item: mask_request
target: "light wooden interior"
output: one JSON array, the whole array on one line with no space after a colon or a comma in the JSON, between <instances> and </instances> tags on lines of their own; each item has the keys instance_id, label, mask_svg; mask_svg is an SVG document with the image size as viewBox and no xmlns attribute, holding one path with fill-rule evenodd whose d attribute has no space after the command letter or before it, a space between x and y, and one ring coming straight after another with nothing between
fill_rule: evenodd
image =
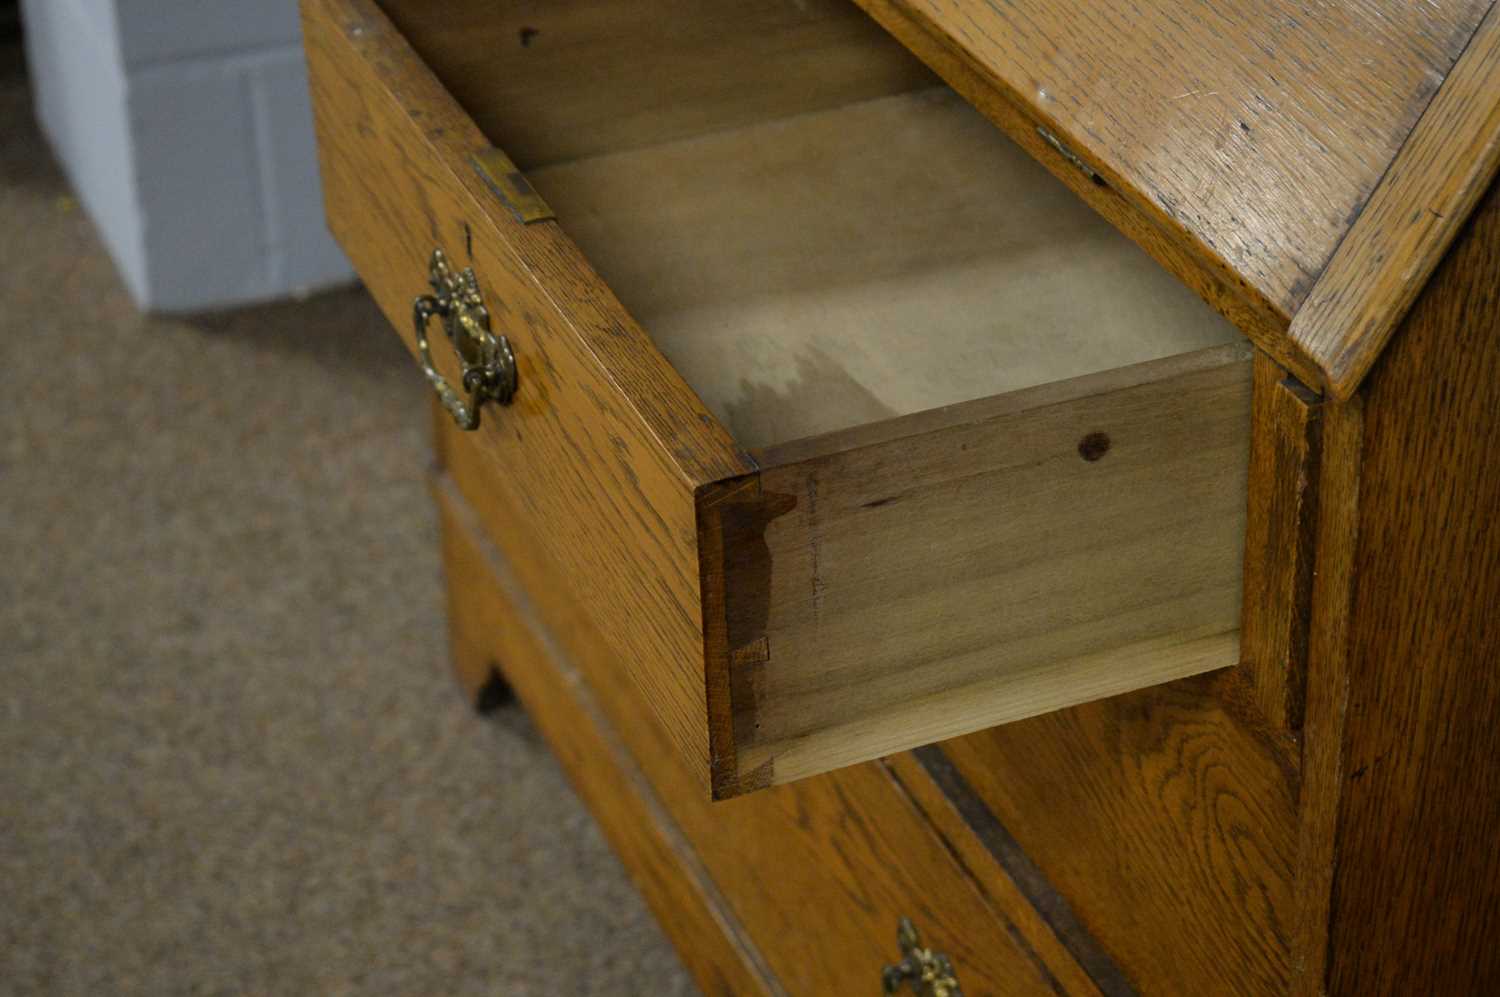
<instances>
[{"instance_id":1,"label":"light wooden interior","mask_svg":"<svg viewBox=\"0 0 1500 997\"><path fill-rule=\"evenodd\" d=\"M1237 343L1039 386L763 451L759 488L776 506L768 522L730 515L725 535L727 621L752 613L765 630L732 631L728 673L734 692L737 763L753 779L780 783L968 732L1234 664L1238 659L1252 380L1248 346ZM1078 445L1096 431L1108 437L1107 455L1091 461Z\"/></svg>"},{"instance_id":2,"label":"light wooden interior","mask_svg":"<svg viewBox=\"0 0 1500 997\"><path fill-rule=\"evenodd\" d=\"M569 233L678 370L745 447L757 447L1229 342L1237 332L956 96L939 87L545 168L530 175Z\"/></svg>"},{"instance_id":3,"label":"light wooden interior","mask_svg":"<svg viewBox=\"0 0 1500 997\"><path fill-rule=\"evenodd\" d=\"M547 6L519 4L503 18L477 0L462 0L437 12L406 0L385 0L387 11L489 135L516 160L623 303L741 444L752 449L1233 341L1238 331L1095 213L961 99L934 82L913 58L845 0L720 4L579 0ZM523 49L518 40L523 27L536 30Z\"/></svg>"}]
</instances>

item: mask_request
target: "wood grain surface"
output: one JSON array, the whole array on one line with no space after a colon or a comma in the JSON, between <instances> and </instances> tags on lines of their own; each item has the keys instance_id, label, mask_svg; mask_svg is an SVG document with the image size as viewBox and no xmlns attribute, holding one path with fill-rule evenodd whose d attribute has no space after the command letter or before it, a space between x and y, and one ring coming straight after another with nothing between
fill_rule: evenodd
<instances>
[{"instance_id":1,"label":"wood grain surface","mask_svg":"<svg viewBox=\"0 0 1500 997\"><path fill-rule=\"evenodd\" d=\"M927 942L954 958L967 993L1018 995L1090 992L1064 988L1062 981L1077 979L1064 960L1055 973L1048 959L1062 953L1018 896L980 893L907 793L880 764L872 764L723 803L711 803L677 755L660 724L642 710L639 691L624 677L618 661L581 609L571 602L532 535L510 532L495 547L503 552L506 598L528 606L543 623L553 648L547 658L577 669L571 695L590 699L630 754L746 934L788 994L837 994L878 990L880 967L896 959L895 929L899 916L913 917ZM455 487L462 494L483 480L473 475L479 463L456 431L440 425ZM565 740L586 723L576 708L545 725L550 739ZM530 710L527 682L557 681L544 675L528 679L513 663L502 661ZM503 618L492 605L480 619Z\"/></svg>"},{"instance_id":2,"label":"wood grain surface","mask_svg":"<svg viewBox=\"0 0 1500 997\"><path fill-rule=\"evenodd\" d=\"M974 883L1009 922L1008 929L1044 962L1060 993L1083 995L1111 995L1120 991L1101 987L1094 977L1100 974L1077 957L1054 925L1053 910L1041 911L1028 890L1029 885L1019 882L1012 868L1003 864L981 834L971 825L969 809L977 799L955 800L917 756L936 747L890 756L880 761L930 823Z\"/></svg>"},{"instance_id":3,"label":"wood grain surface","mask_svg":"<svg viewBox=\"0 0 1500 997\"><path fill-rule=\"evenodd\" d=\"M428 260L434 248L443 247L458 265L474 265L498 330L509 336L519 360L520 388L513 406L488 409L475 443L504 474L497 479L520 513L513 527L537 532L580 597L588 600L623 661L685 753L708 776L694 490L704 483L748 472L752 466L553 222L521 226L498 201L468 163L487 142L370 0L308 0L302 6L329 224L388 318L412 347L411 312L413 297L425 291ZM447 376L456 380L452 362L440 341L435 350Z\"/></svg>"},{"instance_id":4,"label":"wood grain surface","mask_svg":"<svg viewBox=\"0 0 1500 997\"><path fill-rule=\"evenodd\" d=\"M1323 384L1342 400L1352 396L1500 168L1500 6L1491 9L1291 322L1290 336L1299 349L1309 354L1323 372Z\"/></svg>"},{"instance_id":5,"label":"wood grain surface","mask_svg":"<svg viewBox=\"0 0 1500 997\"><path fill-rule=\"evenodd\" d=\"M1261 351L1255 355L1241 638L1241 665L1253 699L1268 724L1293 731L1301 727L1305 693L1307 646L1314 553L1321 426L1321 401Z\"/></svg>"},{"instance_id":6,"label":"wood grain surface","mask_svg":"<svg viewBox=\"0 0 1500 997\"><path fill-rule=\"evenodd\" d=\"M1029 929L1027 939L1040 950L1056 950L1047 963L1077 975L1065 984L1069 992L1097 993L1109 997L1128 997L1136 992L1124 975L1081 924L1066 903L950 761L940 745L931 745L882 760L897 780L908 791L983 891L1015 896L1012 902L1030 915L1015 922L1018 929Z\"/></svg>"},{"instance_id":7,"label":"wood grain surface","mask_svg":"<svg viewBox=\"0 0 1500 997\"><path fill-rule=\"evenodd\" d=\"M1222 706L1213 676L1203 676L1068 709L949 741L941 749L1124 977L1141 994L1266 994L1283 992L1289 983L1288 926L1296 843L1296 755Z\"/></svg>"},{"instance_id":8,"label":"wood grain surface","mask_svg":"<svg viewBox=\"0 0 1500 997\"><path fill-rule=\"evenodd\" d=\"M445 479L436 479L433 487L440 515L452 651L458 672L475 677L499 669L515 688L652 911L703 993L720 997L755 994L775 997L786 993L735 918L717 887L662 805L659 797L601 714L576 672L552 657L534 635L534 624L509 598L477 528L477 520Z\"/></svg>"},{"instance_id":9,"label":"wood grain surface","mask_svg":"<svg viewBox=\"0 0 1500 997\"><path fill-rule=\"evenodd\" d=\"M1328 923L1334 874L1336 825L1342 788L1341 764L1348 693L1349 622L1354 584L1353 552L1358 535L1361 437L1363 429L1363 399L1358 394L1348 402L1323 405L1317 497L1315 563L1310 606L1306 694L1302 741L1295 893L1291 913L1292 994L1303 997L1324 995L1328 948Z\"/></svg>"},{"instance_id":10,"label":"wood grain surface","mask_svg":"<svg viewBox=\"0 0 1500 997\"><path fill-rule=\"evenodd\" d=\"M1500 536L1495 524L1500 501L1500 260L1500 189L1493 185L1365 383L1363 434L1357 439L1359 471L1357 526L1345 534L1354 579L1348 631L1347 705L1335 845L1327 990L1332 994L1494 992L1500 981L1500 771Z\"/></svg>"},{"instance_id":11,"label":"wood grain surface","mask_svg":"<svg viewBox=\"0 0 1500 997\"><path fill-rule=\"evenodd\" d=\"M733 740L735 780L715 783L720 794L745 791L1065 706L1233 664L1237 661L1250 409L1250 361L1243 344L1044 387L761 453L760 479L705 491L702 506L711 711L731 708L716 715L713 737Z\"/></svg>"},{"instance_id":12,"label":"wood grain surface","mask_svg":"<svg viewBox=\"0 0 1500 997\"><path fill-rule=\"evenodd\" d=\"M378 0L388 16L491 141L526 169L843 105L932 84L931 72L845 0L738 0L734 3L687 0L530 0L500 4L489 0Z\"/></svg>"},{"instance_id":13,"label":"wood grain surface","mask_svg":"<svg viewBox=\"0 0 1500 997\"><path fill-rule=\"evenodd\" d=\"M657 345L743 447L758 447L1235 341L1239 333L950 90L936 87L548 167L528 174L566 230Z\"/></svg>"},{"instance_id":14,"label":"wood grain surface","mask_svg":"<svg viewBox=\"0 0 1500 997\"><path fill-rule=\"evenodd\" d=\"M1310 384L1314 364L1290 353L1285 329L1490 6L1489 0L1434 4L1343 3L1290 8L1275 0L1219 5L1183 0L1143 5L1122 0L1084 5L1041 0L989 5L946 0L860 0L884 24L903 22L932 39L916 52L945 72L930 56L939 51L963 66L992 93L988 103L1010 102L1050 132L1152 221L1174 232L1193 256L1246 301L1243 311L1279 320L1282 331L1242 324L1248 334Z\"/></svg>"}]
</instances>

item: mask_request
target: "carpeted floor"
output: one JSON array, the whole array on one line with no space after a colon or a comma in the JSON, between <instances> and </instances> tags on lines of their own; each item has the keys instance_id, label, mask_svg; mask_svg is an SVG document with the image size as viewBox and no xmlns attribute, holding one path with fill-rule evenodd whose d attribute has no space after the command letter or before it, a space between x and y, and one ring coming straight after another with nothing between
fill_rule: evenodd
<instances>
[{"instance_id":1,"label":"carpeted floor","mask_svg":"<svg viewBox=\"0 0 1500 997\"><path fill-rule=\"evenodd\" d=\"M16 50L0 49L0 994L682 994L692 989L672 952L523 713L510 707L491 723L474 717L448 677L434 514L422 480L427 464L425 384L367 298L357 291L189 321L140 318L35 129Z\"/></svg>"}]
</instances>

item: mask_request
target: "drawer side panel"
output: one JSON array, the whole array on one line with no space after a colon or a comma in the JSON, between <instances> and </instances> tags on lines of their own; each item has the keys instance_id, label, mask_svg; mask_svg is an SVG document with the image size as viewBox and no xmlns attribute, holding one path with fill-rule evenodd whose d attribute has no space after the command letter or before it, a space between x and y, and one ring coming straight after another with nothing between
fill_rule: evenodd
<instances>
[{"instance_id":1,"label":"drawer side panel","mask_svg":"<svg viewBox=\"0 0 1500 997\"><path fill-rule=\"evenodd\" d=\"M728 674L740 783L737 792L793 779L964 733L1238 663L1252 368L1246 348L1235 345L952 408L945 425L904 436L880 426L764 455L758 493L737 495L708 507L720 524L726 641L718 664Z\"/></svg>"}]
</instances>

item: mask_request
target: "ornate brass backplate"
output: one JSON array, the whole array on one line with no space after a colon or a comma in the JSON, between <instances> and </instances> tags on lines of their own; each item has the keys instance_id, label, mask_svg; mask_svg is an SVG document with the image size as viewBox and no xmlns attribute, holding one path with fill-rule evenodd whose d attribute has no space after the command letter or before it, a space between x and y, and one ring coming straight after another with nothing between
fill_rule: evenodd
<instances>
[{"instance_id":1,"label":"ornate brass backplate","mask_svg":"<svg viewBox=\"0 0 1500 997\"><path fill-rule=\"evenodd\" d=\"M898 963L884 968L882 974L884 994L898 994L904 985L918 997L963 997L950 960L946 955L921 946L920 938L912 922L904 916L899 922L898 941L904 958Z\"/></svg>"},{"instance_id":2,"label":"ornate brass backplate","mask_svg":"<svg viewBox=\"0 0 1500 997\"><path fill-rule=\"evenodd\" d=\"M472 268L455 272L441 249L435 249L430 260L429 281L434 293L418 296L413 307L416 340L424 372L450 414L464 430L476 430L479 424L481 404L492 399L502 405L509 405L518 387L518 369L508 338L490 331L490 318ZM460 360L462 384L468 398L461 397L438 371L432 361L427 332L431 318L438 317Z\"/></svg>"}]
</instances>

